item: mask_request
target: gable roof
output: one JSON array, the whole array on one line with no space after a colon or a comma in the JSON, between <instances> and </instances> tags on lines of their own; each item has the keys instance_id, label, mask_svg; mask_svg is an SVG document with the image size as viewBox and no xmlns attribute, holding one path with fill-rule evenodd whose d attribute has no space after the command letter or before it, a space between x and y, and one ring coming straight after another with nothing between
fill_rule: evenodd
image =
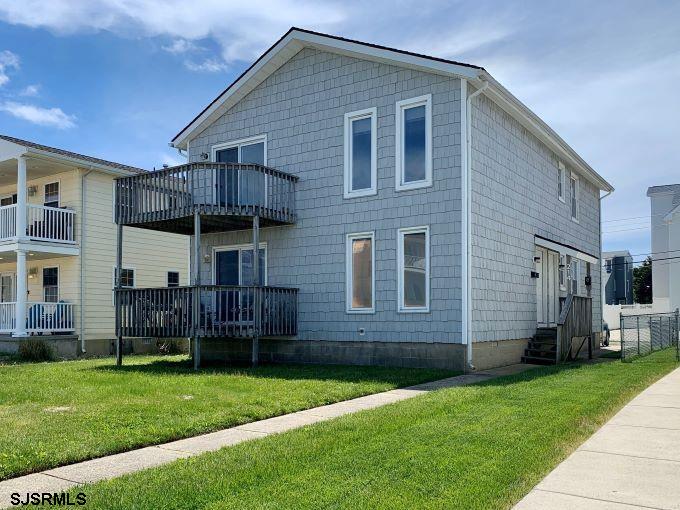
<instances>
[{"instance_id":1,"label":"gable roof","mask_svg":"<svg viewBox=\"0 0 680 510\"><path fill-rule=\"evenodd\" d=\"M232 107L303 48L310 47L341 54L443 75L453 76L468 80L476 89L488 84L484 94L507 112L544 143L575 170L600 189L611 192L614 188L582 159L567 143L533 112L501 85L482 67L474 65L387 47L293 27L263 54L172 139L170 146L186 150L189 141Z\"/></svg>"},{"instance_id":2,"label":"gable roof","mask_svg":"<svg viewBox=\"0 0 680 510\"><path fill-rule=\"evenodd\" d=\"M67 159L73 162L102 167L119 171L135 173L148 173L144 169L81 154L17 138L6 135L0 134L0 139L23 147L27 149L57 156L61 159Z\"/></svg>"}]
</instances>

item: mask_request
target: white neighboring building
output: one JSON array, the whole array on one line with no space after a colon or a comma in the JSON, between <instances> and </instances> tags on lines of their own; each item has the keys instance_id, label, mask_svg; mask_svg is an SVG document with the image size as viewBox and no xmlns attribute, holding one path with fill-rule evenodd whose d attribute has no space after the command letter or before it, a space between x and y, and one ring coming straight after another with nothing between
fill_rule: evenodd
<instances>
[{"instance_id":1,"label":"white neighboring building","mask_svg":"<svg viewBox=\"0 0 680 510\"><path fill-rule=\"evenodd\" d=\"M672 311L680 307L680 184L653 186L648 189L647 194L651 201L651 246L653 265L652 273L653 283L653 301L656 309L660 311Z\"/></svg>"}]
</instances>

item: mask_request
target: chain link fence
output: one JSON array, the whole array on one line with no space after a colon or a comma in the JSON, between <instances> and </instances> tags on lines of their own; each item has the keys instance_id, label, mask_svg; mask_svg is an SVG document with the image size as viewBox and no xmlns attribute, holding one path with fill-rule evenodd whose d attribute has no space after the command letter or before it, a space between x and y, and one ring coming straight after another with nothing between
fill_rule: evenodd
<instances>
[{"instance_id":1,"label":"chain link fence","mask_svg":"<svg viewBox=\"0 0 680 510\"><path fill-rule=\"evenodd\" d=\"M679 329L680 325L679 310L674 311L676 312L633 315L620 315L621 355L622 360L630 359L637 356L643 356L662 349L671 348L676 348L676 357L680 358L680 350Z\"/></svg>"}]
</instances>

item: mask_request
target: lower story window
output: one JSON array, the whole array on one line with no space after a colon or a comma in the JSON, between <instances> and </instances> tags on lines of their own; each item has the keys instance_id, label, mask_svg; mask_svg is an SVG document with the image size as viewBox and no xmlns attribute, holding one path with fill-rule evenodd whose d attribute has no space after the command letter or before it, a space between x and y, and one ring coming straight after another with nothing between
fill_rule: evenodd
<instances>
[{"instance_id":1,"label":"lower story window","mask_svg":"<svg viewBox=\"0 0 680 510\"><path fill-rule=\"evenodd\" d=\"M398 258L399 312L429 312L429 227L401 228L398 233Z\"/></svg>"},{"instance_id":2,"label":"lower story window","mask_svg":"<svg viewBox=\"0 0 680 510\"><path fill-rule=\"evenodd\" d=\"M43 298L45 302L58 302L59 298L59 272L58 267L45 267L43 270Z\"/></svg>"},{"instance_id":3,"label":"lower story window","mask_svg":"<svg viewBox=\"0 0 680 510\"><path fill-rule=\"evenodd\" d=\"M135 284L135 270L128 268L121 268L121 280L120 284L122 288L134 288ZM116 269L114 267L114 288L116 287L117 279Z\"/></svg>"},{"instance_id":4,"label":"lower story window","mask_svg":"<svg viewBox=\"0 0 680 510\"><path fill-rule=\"evenodd\" d=\"M167 286L170 287L178 287L179 285L179 272L175 271L169 271L167 274Z\"/></svg>"},{"instance_id":5,"label":"lower story window","mask_svg":"<svg viewBox=\"0 0 680 510\"><path fill-rule=\"evenodd\" d=\"M366 233L348 234L347 239L347 311L358 313L374 313L374 232Z\"/></svg>"}]
</instances>

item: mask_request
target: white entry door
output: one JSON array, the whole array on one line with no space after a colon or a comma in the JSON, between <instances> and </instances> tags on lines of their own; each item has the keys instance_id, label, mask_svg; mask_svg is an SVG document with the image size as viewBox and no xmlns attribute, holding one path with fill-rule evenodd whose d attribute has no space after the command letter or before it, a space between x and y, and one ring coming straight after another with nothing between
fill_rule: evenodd
<instances>
[{"instance_id":1,"label":"white entry door","mask_svg":"<svg viewBox=\"0 0 680 510\"><path fill-rule=\"evenodd\" d=\"M559 311L558 276L559 254L546 248L536 246L535 254L535 270L538 276L536 279L537 305L537 322L539 327L549 327L556 326Z\"/></svg>"}]
</instances>

